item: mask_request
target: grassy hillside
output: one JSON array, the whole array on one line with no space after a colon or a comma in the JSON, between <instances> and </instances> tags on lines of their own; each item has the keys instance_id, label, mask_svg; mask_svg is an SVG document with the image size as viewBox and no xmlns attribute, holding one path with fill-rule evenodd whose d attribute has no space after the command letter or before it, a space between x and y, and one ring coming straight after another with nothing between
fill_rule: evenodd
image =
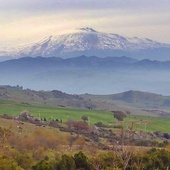
<instances>
[{"instance_id":1,"label":"grassy hillside","mask_svg":"<svg viewBox=\"0 0 170 170\"><path fill-rule=\"evenodd\" d=\"M57 106L65 107L84 108L82 109L92 108L98 110L108 110L113 109L113 105L109 103L99 102L91 100L88 100L84 99L78 95L75 95L67 94L57 90L49 91L36 91L28 89L24 89L24 90L19 87L4 86L0 86L0 100L4 100L10 102L10 101L14 101L19 103L27 105L32 104L41 104Z\"/></svg>"},{"instance_id":2,"label":"grassy hillside","mask_svg":"<svg viewBox=\"0 0 170 170\"><path fill-rule=\"evenodd\" d=\"M123 93L112 95L99 96L97 95L83 95L84 99L82 97L75 95L71 95L57 91L43 91L23 90L18 87L13 88L11 87L0 87L0 115L6 114L13 115L19 115L23 110L27 110L29 112L33 115L41 119L47 118L47 120L52 119L57 119L61 120L65 122L70 119L75 120L81 120L82 116L88 116L89 119L88 122L91 126L92 125L98 122L102 122L103 124L113 126L118 124L117 120L113 117L113 113L108 110L121 110L125 112L130 111L132 116L125 118L124 122L135 122L137 128L143 130L144 128L144 124L142 124L141 120L147 122L147 126L146 131L159 131L166 132L170 133L170 118L156 117L161 115L159 115L159 109L152 113L148 111L155 111L155 110L149 110L133 109L128 107L124 107L127 103L127 106L140 104L141 105L146 105L146 103L155 104L165 103L165 101L168 101L168 97L163 96L149 93L137 92L131 91ZM122 104L124 106L118 107L115 103ZM93 109L88 110L89 107ZM169 115L167 112L167 117Z\"/></svg>"},{"instance_id":3,"label":"grassy hillside","mask_svg":"<svg viewBox=\"0 0 170 170\"><path fill-rule=\"evenodd\" d=\"M121 93L108 95L92 95L88 94L82 95L80 96L86 99L92 99L109 102L113 102L120 105L125 105L142 108L166 108L170 109L170 96L165 96L157 94L145 92L135 91L130 90L132 91L129 91Z\"/></svg>"},{"instance_id":4,"label":"grassy hillside","mask_svg":"<svg viewBox=\"0 0 170 170\"><path fill-rule=\"evenodd\" d=\"M31 104L27 105L18 103L16 102L0 100L0 107L1 107L0 111L0 115L4 114L15 115L19 115L21 111L26 110L30 112L33 116L39 117L43 119L44 117L48 120L52 118L53 119L60 119L64 122L65 122L70 119L73 120L81 120L82 115L83 116L88 116L89 119L88 122L91 126L92 125L98 122L101 122L106 125L119 125L119 124L115 118L113 117L113 113L108 111L91 110L85 109L64 108L41 104ZM147 131L152 131L150 132L156 131L160 131L170 133L170 118L151 117L149 116L137 116L131 115L131 116L124 119L125 122L135 122L136 125L135 125L137 129L144 130L144 124L139 124L145 121L147 122Z\"/></svg>"},{"instance_id":5,"label":"grassy hillside","mask_svg":"<svg viewBox=\"0 0 170 170\"><path fill-rule=\"evenodd\" d=\"M101 120L105 123L108 123L108 119L109 120L113 119L113 115L111 112L107 111L91 110L83 109L67 108L63 108L55 106L42 104L23 104L10 101L8 101L6 102L1 100L0 103L0 108L1 106L0 112L1 116L3 114L16 115L20 114L21 111L26 110L28 111L35 116L43 118L45 117L48 119L52 118L55 119L63 119L61 120L66 121L69 119L78 120L82 119L80 118L85 115L90 117L90 120L92 124L93 124L99 120Z\"/></svg>"}]
</instances>

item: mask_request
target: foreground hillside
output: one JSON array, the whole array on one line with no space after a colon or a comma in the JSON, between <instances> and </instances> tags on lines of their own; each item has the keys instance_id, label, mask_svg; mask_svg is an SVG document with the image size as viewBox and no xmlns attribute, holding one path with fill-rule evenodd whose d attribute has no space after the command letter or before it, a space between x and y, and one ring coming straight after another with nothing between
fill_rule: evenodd
<instances>
[{"instance_id":1,"label":"foreground hillside","mask_svg":"<svg viewBox=\"0 0 170 170\"><path fill-rule=\"evenodd\" d=\"M144 170L147 170L152 167L159 168L163 170L170 166L170 153L166 150L163 147L169 148L167 139L162 140L157 136L161 133L148 133L135 130L135 134L133 131L122 130L125 135L123 140L121 137L122 129L118 127L114 129L103 126L96 125L96 128L93 128L82 121L68 121L67 123L59 122L52 120L44 122L43 126L32 123L27 123L28 119L23 119L24 118L28 118L28 113L21 112L22 121L17 118L17 120L0 118L0 169L9 170L58 170L69 169L76 170L80 169L95 170L102 166L105 169L111 169L116 167L120 169L134 169L135 164L135 169L142 166ZM152 146L160 148L158 149L151 149ZM155 158L159 162L155 165ZM133 134L133 139L128 137ZM125 153L129 157L124 157ZM137 163L140 159L140 164Z\"/></svg>"},{"instance_id":2,"label":"foreground hillside","mask_svg":"<svg viewBox=\"0 0 170 170\"><path fill-rule=\"evenodd\" d=\"M153 167L165 170L169 167L170 157L169 149L170 129L169 118L164 118L146 111L140 111L143 115L136 115L137 109L132 109L128 107L117 106L109 101L98 101L91 99L86 99L77 95L70 95L57 90L53 91L43 91L23 90L22 87L1 86L0 93L0 169L7 170L60 170L69 169L74 170L83 169L88 170L115 169L137 169L141 168L147 170ZM155 157L159 163L155 164ZM151 147L155 147L160 149L151 149ZM165 157L168 161L164 161Z\"/></svg>"}]
</instances>

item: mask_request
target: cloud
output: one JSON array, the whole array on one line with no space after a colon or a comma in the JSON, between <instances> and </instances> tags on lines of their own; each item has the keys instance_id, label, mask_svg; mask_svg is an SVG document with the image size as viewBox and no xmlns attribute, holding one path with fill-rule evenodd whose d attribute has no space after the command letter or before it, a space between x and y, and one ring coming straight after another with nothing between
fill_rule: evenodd
<instances>
[{"instance_id":1,"label":"cloud","mask_svg":"<svg viewBox=\"0 0 170 170\"><path fill-rule=\"evenodd\" d=\"M91 9L96 10L94 9L100 10L109 9L138 10L139 12L139 9L144 11L151 10L168 10L168 9L170 5L170 1L166 0L116 0L104 0L106 1L100 0L63 0L65 1L57 0L28 0L0 0L1 6L0 8L5 10L9 9L12 10L31 11L35 12L40 11L54 11L59 10L57 11L70 10L81 10L85 9L86 10Z\"/></svg>"},{"instance_id":2,"label":"cloud","mask_svg":"<svg viewBox=\"0 0 170 170\"><path fill-rule=\"evenodd\" d=\"M146 37L160 41L165 42L170 42L170 37L169 33L170 27L170 13L169 11L170 1L166 0L104 0L63 0L65 1L57 0L4 0L0 0L0 30L1 44L14 44L19 42L23 43L38 39L55 34L60 34L68 32L73 29L79 27L88 26L93 28L99 31L107 32L111 32L121 34L125 36L133 36Z\"/></svg>"}]
</instances>

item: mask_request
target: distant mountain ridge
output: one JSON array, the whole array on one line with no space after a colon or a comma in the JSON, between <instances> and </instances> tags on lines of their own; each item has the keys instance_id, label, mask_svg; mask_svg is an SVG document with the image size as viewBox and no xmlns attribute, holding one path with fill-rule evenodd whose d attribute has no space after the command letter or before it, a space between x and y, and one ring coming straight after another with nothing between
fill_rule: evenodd
<instances>
[{"instance_id":1,"label":"distant mountain ridge","mask_svg":"<svg viewBox=\"0 0 170 170\"><path fill-rule=\"evenodd\" d=\"M145 38L139 38L135 37L131 38L122 36L117 34L99 32L91 28L86 27L84 28L76 29L73 33L56 36L50 36L38 42L27 45L19 46L13 49L6 51L0 51L0 56L12 57L17 58L30 56L28 57L35 57L39 56L46 57L53 57L53 56L65 58L69 58L84 55L90 56L95 55L100 57L115 56L120 56L124 55L129 57L133 57L137 59L143 59L147 58L150 59L165 60L169 59L170 49L170 44L161 43Z\"/></svg>"},{"instance_id":2,"label":"distant mountain ridge","mask_svg":"<svg viewBox=\"0 0 170 170\"><path fill-rule=\"evenodd\" d=\"M54 57L47 58L43 57L37 57L33 58L31 57L27 57L16 59L9 60L1 62L0 63L0 70L2 71L6 69L6 70L24 68L30 69L32 70L33 68L40 69L45 69L45 70L61 68L70 68L68 67L75 68L100 68L104 69L104 68L108 69L110 68L114 69L119 68L138 69L136 68L145 69L170 69L170 61L161 61L145 59L143 60L139 60L128 57L123 56L121 57L110 57L102 58L94 56L88 57L83 55L78 57L65 59Z\"/></svg>"},{"instance_id":3,"label":"distant mountain ridge","mask_svg":"<svg viewBox=\"0 0 170 170\"><path fill-rule=\"evenodd\" d=\"M94 56L89 57L85 56L78 57L65 59L54 57L47 58L43 57L36 57L34 58L28 57L0 62L0 84L2 85L7 84L12 85L16 85L18 84L31 89L38 90L44 89L45 90L59 89L60 90L72 94L92 93L95 94L110 94L124 91L133 90L137 90L163 94L170 94L169 84L170 82L170 61L153 61L148 59L142 60L137 60L132 58L126 57L110 57L102 58Z\"/></svg>"}]
</instances>

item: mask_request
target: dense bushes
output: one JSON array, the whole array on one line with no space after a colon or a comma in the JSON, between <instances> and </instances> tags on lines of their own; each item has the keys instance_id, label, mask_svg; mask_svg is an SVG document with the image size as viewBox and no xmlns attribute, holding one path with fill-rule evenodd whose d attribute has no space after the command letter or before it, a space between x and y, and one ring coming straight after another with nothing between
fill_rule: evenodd
<instances>
[{"instance_id":1,"label":"dense bushes","mask_svg":"<svg viewBox=\"0 0 170 170\"><path fill-rule=\"evenodd\" d=\"M122 161L118 155L118 154L113 152L103 153L93 158L89 158L80 151L80 152L74 154L74 156L66 155L62 155L61 160L58 160L55 167L52 168L52 167L48 162L44 160L39 162L34 166L33 165L33 170L46 170L44 169L51 170L99 170L103 169L104 170L124 170L122 169L131 170L135 170L139 169L146 170L153 170L157 169L162 170L167 170L170 166L170 152L169 152L164 149L150 149L149 151L142 153L138 153L132 154L132 155L128 164L125 169L125 167Z\"/></svg>"},{"instance_id":2,"label":"dense bushes","mask_svg":"<svg viewBox=\"0 0 170 170\"><path fill-rule=\"evenodd\" d=\"M48 129L41 129L34 126L35 129L34 132L29 135L27 133L22 136L19 132L18 135L6 135L8 131L4 129L0 129L1 135L1 139L4 135L9 137L5 140L1 140L4 144L0 147L0 170L55 170L123 170L153 170L157 169L162 170L167 170L170 166L170 152L164 149L156 149L144 150L143 147L127 146L120 145L117 142L113 147L109 148L114 150L109 152L106 150L101 152L97 146L87 143L83 137L79 135L72 133L71 134L61 133L60 134L58 130L52 131ZM156 141L152 141L157 148L160 144ZM164 146L168 145L168 141L164 141L162 144ZM108 131L101 131L106 134L106 132L111 136L111 132L107 130ZM139 148L142 152L136 152ZM84 153L86 150L86 154Z\"/></svg>"},{"instance_id":3,"label":"dense bushes","mask_svg":"<svg viewBox=\"0 0 170 170\"><path fill-rule=\"evenodd\" d=\"M34 166L31 168L34 170L52 170L52 167L48 164L50 163L48 163L44 160L42 160L42 161L38 163Z\"/></svg>"},{"instance_id":4,"label":"dense bushes","mask_svg":"<svg viewBox=\"0 0 170 170\"><path fill-rule=\"evenodd\" d=\"M47 161L43 160L39 162L31 168L34 170L91 170L93 169L90 163L89 161L88 163L88 159L84 154L84 153L80 151L81 152L79 152L75 154L73 155L75 156L65 155L67 154L62 155L60 160L56 160L56 164L55 166L51 166Z\"/></svg>"},{"instance_id":5,"label":"dense bushes","mask_svg":"<svg viewBox=\"0 0 170 170\"><path fill-rule=\"evenodd\" d=\"M74 160L76 165L76 169L78 169L81 170L79 169L84 170L91 170L90 163L89 165L88 159L81 151L80 152L75 154L74 156Z\"/></svg>"},{"instance_id":6,"label":"dense bushes","mask_svg":"<svg viewBox=\"0 0 170 170\"><path fill-rule=\"evenodd\" d=\"M67 155L65 154L60 157L59 157L54 160L53 161L46 158L35 163L28 158L26 154L25 155L17 153L18 154L13 157L15 158L9 158L5 156L0 156L0 169L3 170L32 170L86 170L124 170L122 169L131 170L157 170L155 169L162 170L167 170L170 166L170 152L164 149L157 149L153 148L145 152L138 153L138 152L133 153L131 156L127 166L125 168L123 160L120 157L119 153L111 151L109 152L104 152L100 154L93 157L89 156L88 157L81 151L73 155ZM29 161L25 160L29 159Z\"/></svg>"},{"instance_id":7,"label":"dense bushes","mask_svg":"<svg viewBox=\"0 0 170 170\"><path fill-rule=\"evenodd\" d=\"M8 158L4 156L0 156L0 170L24 170L20 167L19 167L15 161Z\"/></svg>"},{"instance_id":8,"label":"dense bushes","mask_svg":"<svg viewBox=\"0 0 170 170\"><path fill-rule=\"evenodd\" d=\"M62 155L62 157L61 161L58 162L56 168L56 170L75 170L76 168L75 162L72 156L66 155Z\"/></svg>"}]
</instances>

